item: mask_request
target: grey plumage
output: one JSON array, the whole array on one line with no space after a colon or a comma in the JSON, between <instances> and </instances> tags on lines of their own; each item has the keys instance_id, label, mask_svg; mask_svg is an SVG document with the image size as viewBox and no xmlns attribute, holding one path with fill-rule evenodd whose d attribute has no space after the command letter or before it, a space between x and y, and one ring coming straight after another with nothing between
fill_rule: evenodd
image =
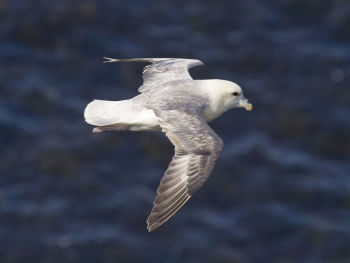
<instances>
[{"instance_id":1,"label":"grey plumage","mask_svg":"<svg viewBox=\"0 0 350 263\"><path fill-rule=\"evenodd\" d=\"M154 206L147 221L148 230L151 231L165 222L184 205L197 189L199 189L209 176L223 146L223 142L207 124L197 112L200 109L187 109L187 111L179 110L162 111L156 110L156 115L159 117L162 130L175 146L175 154L157 189L157 196L154 202Z\"/></svg>"},{"instance_id":2,"label":"grey plumage","mask_svg":"<svg viewBox=\"0 0 350 263\"><path fill-rule=\"evenodd\" d=\"M203 65L203 64L200 60L192 59L166 58L144 58L122 59L115 59L104 57L106 59L105 63L114 62L148 62L153 64L145 66L143 72L142 76L143 80L143 85L137 90L140 92L154 91L162 87L161 85L171 81L178 80L192 80L188 70L189 69L196 66Z\"/></svg>"}]
</instances>

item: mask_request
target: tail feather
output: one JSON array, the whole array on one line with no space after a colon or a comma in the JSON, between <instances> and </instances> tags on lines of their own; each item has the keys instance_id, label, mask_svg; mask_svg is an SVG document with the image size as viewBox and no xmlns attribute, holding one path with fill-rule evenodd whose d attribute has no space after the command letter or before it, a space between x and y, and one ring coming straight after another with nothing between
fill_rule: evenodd
<instances>
[{"instance_id":1,"label":"tail feather","mask_svg":"<svg viewBox=\"0 0 350 263\"><path fill-rule=\"evenodd\" d=\"M123 101L111 101L99 100L95 100L91 102L90 102L85 109L84 113L85 121L90 124L97 126L103 126L115 124L122 121L121 119L122 115L122 110L120 106L121 106Z\"/></svg>"}]
</instances>

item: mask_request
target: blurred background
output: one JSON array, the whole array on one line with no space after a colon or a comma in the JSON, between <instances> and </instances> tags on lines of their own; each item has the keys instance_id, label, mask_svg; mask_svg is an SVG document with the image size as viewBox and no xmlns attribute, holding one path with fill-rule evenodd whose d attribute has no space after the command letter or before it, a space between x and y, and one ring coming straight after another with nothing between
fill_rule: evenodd
<instances>
[{"instance_id":1,"label":"blurred background","mask_svg":"<svg viewBox=\"0 0 350 263\"><path fill-rule=\"evenodd\" d=\"M105 0L0 0L0 263L77 262L213 262L263 263L316 262L350 262L350 2L346 0L281 0L209 1L181 0L177 1ZM162 133L135 133L129 132L92 134L92 127L84 123L83 110L92 99L122 100L137 95L137 88L142 82L141 74L144 64L101 64L103 56L119 58L146 57L176 57L201 59L206 65L190 70L193 78L220 78L237 82L243 87L245 95L255 106L252 112L239 109L229 111L210 125L224 139L225 147L209 180L175 216L156 231L147 233L145 221L151 209L157 186L172 156L173 147Z\"/></svg>"}]
</instances>

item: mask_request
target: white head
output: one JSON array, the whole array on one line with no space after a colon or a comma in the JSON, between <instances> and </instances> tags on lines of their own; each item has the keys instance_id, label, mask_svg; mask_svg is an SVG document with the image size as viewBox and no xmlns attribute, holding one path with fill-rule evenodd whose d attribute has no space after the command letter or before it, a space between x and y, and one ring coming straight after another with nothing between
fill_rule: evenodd
<instances>
[{"instance_id":1,"label":"white head","mask_svg":"<svg viewBox=\"0 0 350 263\"><path fill-rule=\"evenodd\" d=\"M244 108L249 111L252 111L252 106L244 96L242 90L240 86L233 82L228 81L224 80L214 79L212 80L205 80L203 83L206 90L208 94L211 107L215 108L220 111L221 110L225 111L231 108Z\"/></svg>"}]
</instances>

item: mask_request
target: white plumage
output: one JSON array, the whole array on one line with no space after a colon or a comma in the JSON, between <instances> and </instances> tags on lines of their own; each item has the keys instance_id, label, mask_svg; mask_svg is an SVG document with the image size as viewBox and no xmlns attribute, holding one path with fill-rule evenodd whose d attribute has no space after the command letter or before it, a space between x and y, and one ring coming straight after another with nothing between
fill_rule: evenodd
<instances>
[{"instance_id":1,"label":"white plumage","mask_svg":"<svg viewBox=\"0 0 350 263\"><path fill-rule=\"evenodd\" d=\"M156 117L153 111L142 106L138 104L131 100L114 101L100 100L94 100L87 105L84 113L85 121L90 124L97 126L111 126L115 125L124 126L130 130L134 131L143 130L157 130L160 128Z\"/></svg>"}]
</instances>

